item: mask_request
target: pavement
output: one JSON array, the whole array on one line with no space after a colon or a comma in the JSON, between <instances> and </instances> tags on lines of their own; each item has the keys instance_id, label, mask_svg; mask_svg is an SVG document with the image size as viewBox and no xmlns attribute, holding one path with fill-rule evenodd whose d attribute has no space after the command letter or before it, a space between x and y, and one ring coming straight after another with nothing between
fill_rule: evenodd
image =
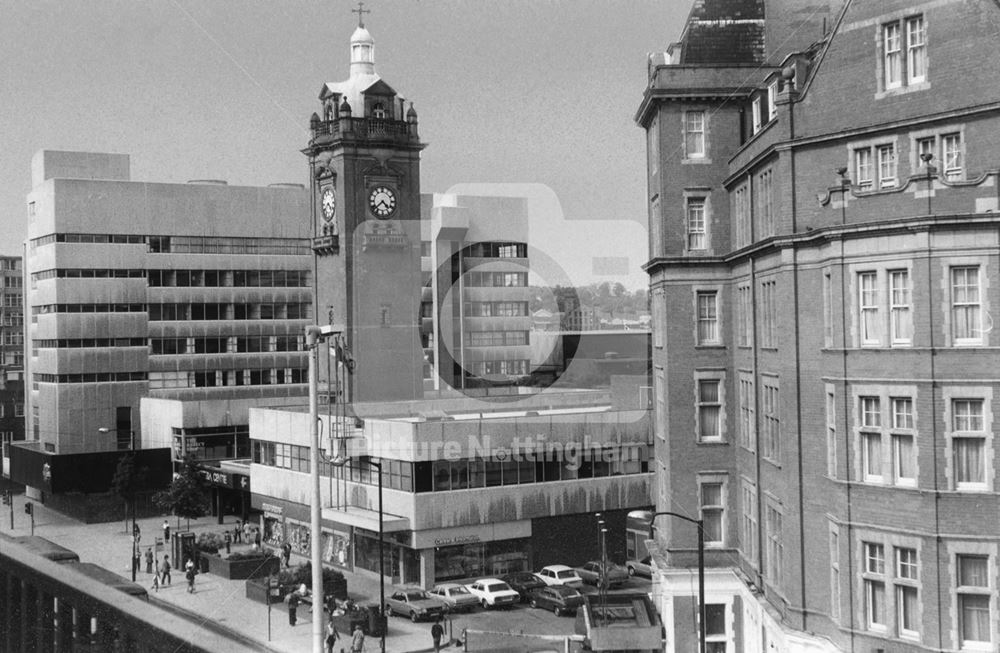
<instances>
[{"instance_id":1,"label":"pavement","mask_svg":"<svg viewBox=\"0 0 1000 653\"><path fill-rule=\"evenodd\" d=\"M196 577L194 594L188 593L183 571L173 561L172 584L152 590L153 575L145 573L144 561L135 581L148 588L151 603L161 602L184 612L193 620L212 623L228 628L274 652L300 653L311 650L312 615L307 606L301 606L297 612L297 625L290 627L284 603L269 607L245 597L245 581L224 579L206 572ZM95 563L126 578L131 578L131 545L130 530L124 522L86 524L32 501L34 505L34 533L75 551L83 562ZM433 650L429 623L414 623L400 619L390 619L385 650L391 653L413 653ZM16 494L13 506L14 530L10 530L11 516L6 506L0 506L0 531L9 535L31 535L30 516L24 513L25 495ZM349 596L362 604L369 603L378 604L379 586L377 578L346 572ZM155 536L162 536L162 517L137 519L141 531L140 548L143 555ZM219 532L235 527L236 516L226 516L222 525L212 516L190 521L191 532ZM366 637L364 652L375 653L381 651L379 638ZM335 650L349 650L350 633L342 633ZM453 633L457 637L464 625L461 619L455 619ZM177 518L169 518L172 535L178 531ZM307 561L305 557L292 555L292 566ZM235 544L232 551L245 550L249 545ZM187 531L187 522L180 520L181 532ZM460 650L461 646L451 646L442 650Z\"/></svg>"}]
</instances>

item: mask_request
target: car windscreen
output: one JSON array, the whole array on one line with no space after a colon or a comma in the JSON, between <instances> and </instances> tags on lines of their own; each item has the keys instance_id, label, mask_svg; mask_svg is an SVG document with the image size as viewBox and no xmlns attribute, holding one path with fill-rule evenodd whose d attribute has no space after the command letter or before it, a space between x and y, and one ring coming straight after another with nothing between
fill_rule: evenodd
<instances>
[{"instance_id":1,"label":"car windscreen","mask_svg":"<svg viewBox=\"0 0 1000 653\"><path fill-rule=\"evenodd\" d=\"M554 588L557 593L564 598L576 596L581 595L578 591L572 588L564 587L557 587L559 588Z\"/></svg>"},{"instance_id":2,"label":"car windscreen","mask_svg":"<svg viewBox=\"0 0 1000 653\"><path fill-rule=\"evenodd\" d=\"M563 570L557 572L557 577L561 579L564 578L571 578L576 576L576 572L571 569L569 570Z\"/></svg>"},{"instance_id":3,"label":"car windscreen","mask_svg":"<svg viewBox=\"0 0 1000 653\"><path fill-rule=\"evenodd\" d=\"M510 587L505 583L494 583L487 586L487 591L492 593L510 590Z\"/></svg>"},{"instance_id":4,"label":"car windscreen","mask_svg":"<svg viewBox=\"0 0 1000 653\"><path fill-rule=\"evenodd\" d=\"M416 601L423 600L425 597L422 592L409 592L405 594L408 601Z\"/></svg>"},{"instance_id":5,"label":"car windscreen","mask_svg":"<svg viewBox=\"0 0 1000 653\"><path fill-rule=\"evenodd\" d=\"M456 595L466 595L471 593L465 588L463 587L458 587L454 588L450 588L448 591L449 594L453 596Z\"/></svg>"}]
</instances>

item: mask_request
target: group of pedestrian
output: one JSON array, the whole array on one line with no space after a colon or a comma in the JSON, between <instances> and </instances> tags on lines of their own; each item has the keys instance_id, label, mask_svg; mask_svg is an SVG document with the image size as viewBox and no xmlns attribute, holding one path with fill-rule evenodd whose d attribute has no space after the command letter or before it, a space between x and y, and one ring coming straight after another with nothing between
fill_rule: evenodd
<instances>
[{"instance_id":1,"label":"group of pedestrian","mask_svg":"<svg viewBox=\"0 0 1000 653\"><path fill-rule=\"evenodd\" d=\"M334 653L334 649L336 642L340 639L340 635L333 621L329 620L326 627L325 646L326 653ZM365 636L360 624L355 624L353 632L351 636L351 653L362 653L364 649Z\"/></svg>"},{"instance_id":2,"label":"group of pedestrian","mask_svg":"<svg viewBox=\"0 0 1000 653\"><path fill-rule=\"evenodd\" d=\"M157 564L151 569L155 570L152 587L153 591L157 591L161 585L169 585L171 582L171 566L169 560L169 555L164 555L163 560ZM147 573L153 564L151 551L147 553Z\"/></svg>"}]
</instances>

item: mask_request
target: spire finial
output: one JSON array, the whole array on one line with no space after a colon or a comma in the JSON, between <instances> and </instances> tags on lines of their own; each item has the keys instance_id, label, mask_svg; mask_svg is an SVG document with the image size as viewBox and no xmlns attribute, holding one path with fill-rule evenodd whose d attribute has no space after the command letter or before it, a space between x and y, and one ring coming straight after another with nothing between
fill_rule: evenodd
<instances>
[{"instance_id":1,"label":"spire finial","mask_svg":"<svg viewBox=\"0 0 1000 653\"><path fill-rule=\"evenodd\" d=\"M359 17L359 27L364 28L363 18L363 14L369 14L372 12L369 10L364 10L363 8L364 2L359 0L358 5L358 9L352 9L351 12L353 13L357 13Z\"/></svg>"}]
</instances>

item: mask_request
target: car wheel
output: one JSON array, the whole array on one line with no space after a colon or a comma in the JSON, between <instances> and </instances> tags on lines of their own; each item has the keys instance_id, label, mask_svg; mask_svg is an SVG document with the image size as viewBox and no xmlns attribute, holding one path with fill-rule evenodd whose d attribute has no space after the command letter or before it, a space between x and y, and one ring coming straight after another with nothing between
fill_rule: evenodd
<instances>
[{"instance_id":1,"label":"car wheel","mask_svg":"<svg viewBox=\"0 0 1000 653\"><path fill-rule=\"evenodd\" d=\"M484 610L489 609L489 605L486 599L482 599L481 602L481 606L482 606Z\"/></svg>"},{"instance_id":2,"label":"car wheel","mask_svg":"<svg viewBox=\"0 0 1000 653\"><path fill-rule=\"evenodd\" d=\"M417 623L418 621L418 616L416 612L411 612L410 617L410 618L413 623Z\"/></svg>"},{"instance_id":3,"label":"car wheel","mask_svg":"<svg viewBox=\"0 0 1000 653\"><path fill-rule=\"evenodd\" d=\"M537 609L538 607L537 601L534 599L533 598L530 602L531 609L532 608Z\"/></svg>"},{"instance_id":4,"label":"car wheel","mask_svg":"<svg viewBox=\"0 0 1000 653\"><path fill-rule=\"evenodd\" d=\"M635 568L629 565L628 569L628 573L630 577L634 577L636 573Z\"/></svg>"},{"instance_id":5,"label":"car wheel","mask_svg":"<svg viewBox=\"0 0 1000 653\"><path fill-rule=\"evenodd\" d=\"M387 617L390 617L394 615L393 611L391 607L387 605L385 609L385 613Z\"/></svg>"},{"instance_id":6,"label":"car wheel","mask_svg":"<svg viewBox=\"0 0 1000 653\"><path fill-rule=\"evenodd\" d=\"M560 617L558 616L562 616L562 611L560 607L558 606L554 606L553 611L555 616Z\"/></svg>"}]
</instances>

